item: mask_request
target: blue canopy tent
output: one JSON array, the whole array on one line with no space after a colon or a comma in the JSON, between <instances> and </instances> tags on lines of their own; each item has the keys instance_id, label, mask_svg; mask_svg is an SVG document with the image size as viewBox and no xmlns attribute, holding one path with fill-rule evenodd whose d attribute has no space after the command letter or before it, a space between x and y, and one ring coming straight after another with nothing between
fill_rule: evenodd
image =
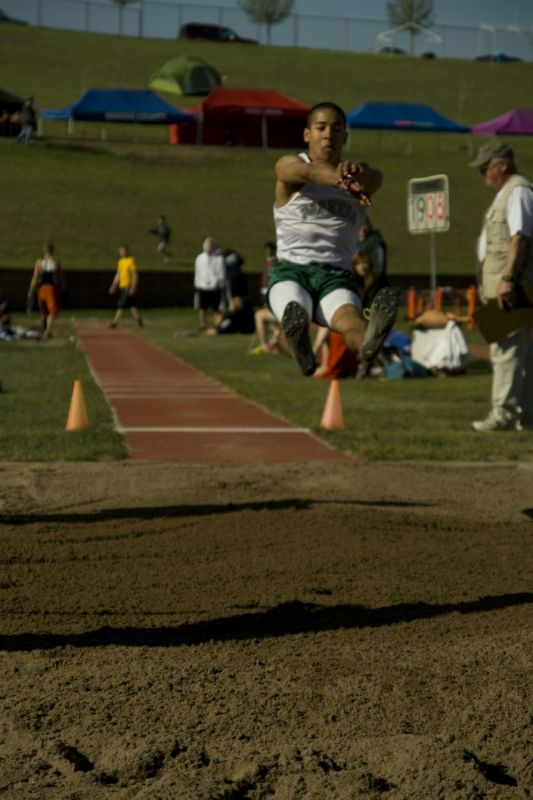
<instances>
[{"instance_id":1,"label":"blue canopy tent","mask_svg":"<svg viewBox=\"0 0 533 800\"><path fill-rule=\"evenodd\" d=\"M89 89L77 100L64 108L53 110L41 110L40 119L57 121L68 120L70 133L73 120L84 121L126 123L159 124L167 125L180 122L193 122L196 118L195 114L186 113L162 100L152 90L110 89Z\"/></svg>"},{"instance_id":2,"label":"blue canopy tent","mask_svg":"<svg viewBox=\"0 0 533 800\"><path fill-rule=\"evenodd\" d=\"M349 128L361 128L385 130L405 130L413 132L429 132L470 133L470 127L455 122L438 113L430 106L422 104L375 102L362 104L347 114L347 123Z\"/></svg>"}]
</instances>

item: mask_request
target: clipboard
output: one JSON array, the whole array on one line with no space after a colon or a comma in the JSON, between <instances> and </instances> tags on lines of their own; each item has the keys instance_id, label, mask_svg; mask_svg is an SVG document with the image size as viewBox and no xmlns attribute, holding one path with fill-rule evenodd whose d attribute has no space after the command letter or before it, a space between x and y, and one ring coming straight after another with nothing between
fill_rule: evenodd
<instances>
[{"instance_id":1,"label":"clipboard","mask_svg":"<svg viewBox=\"0 0 533 800\"><path fill-rule=\"evenodd\" d=\"M522 327L533 322L533 287L526 283L521 283L518 287L520 306L511 310L503 310L499 307L497 299L491 299L473 313L473 319L483 337L488 344L498 341L514 333Z\"/></svg>"}]
</instances>

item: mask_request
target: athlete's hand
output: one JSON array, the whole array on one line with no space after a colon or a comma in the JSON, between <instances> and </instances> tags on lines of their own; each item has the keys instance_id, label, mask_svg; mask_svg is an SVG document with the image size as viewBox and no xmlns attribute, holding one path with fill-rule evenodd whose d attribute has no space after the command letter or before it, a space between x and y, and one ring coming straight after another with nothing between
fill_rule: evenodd
<instances>
[{"instance_id":1,"label":"athlete's hand","mask_svg":"<svg viewBox=\"0 0 533 800\"><path fill-rule=\"evenodd\" d=\"M343 190L349 193L358 200L364 206L372 206L370 196L363 185L357 180L357 176L364 172L365 165L358 162L344 161L339 163L336 169L337 173L337 186Z\"/></svg>"}]
</instances>

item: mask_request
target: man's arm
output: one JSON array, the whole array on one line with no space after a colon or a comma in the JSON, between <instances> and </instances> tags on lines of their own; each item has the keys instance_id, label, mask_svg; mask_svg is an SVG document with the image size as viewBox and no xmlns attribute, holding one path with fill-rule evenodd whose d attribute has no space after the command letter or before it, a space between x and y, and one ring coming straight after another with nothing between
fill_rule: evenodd
<instances>
[{"instance_id":1,"label":"man's arm","mask_svg":"<svg viewBox=\"0 0 533 800\"><path fill-rule=\"evenodd\" d=\"M521 233L516 233L511 239L508 251L506 262L502 272L502 277L499 283L498 290L498 302L501 308L512 308L516 306L517 300L515 289L516 284L519 282L520 275L527 262L531 239Z\"/></svg>"},{"instance_id":2,"label":"man's arm","mask_svg":"<svg viewBox=\"0 0 533 800\"><path fill-rule=\"evenodd\" d=\"M109 289L109 294L112 295L116 290L118 286L119 280L119 272L117 271L115 275L112 283Z\"/></svg>"},{"instance_id":3,"label":"man's arm","mask_svg":"<svg viewBox=\"0 0 533 800\"><path fill-rule=\"evenodd\" d=\"M27 296L29 298L33 296L35 291L39 275L41 263L40 258L35 262L34 271L30 283Z\"/></svg>"}]
</instances>

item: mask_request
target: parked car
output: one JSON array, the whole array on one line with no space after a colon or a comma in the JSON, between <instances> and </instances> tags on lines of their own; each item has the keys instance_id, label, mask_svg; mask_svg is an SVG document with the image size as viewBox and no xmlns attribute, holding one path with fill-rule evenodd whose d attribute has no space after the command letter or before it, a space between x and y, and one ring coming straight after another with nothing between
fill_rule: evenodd
<instances>
[{"instance_id":1,"label":"parked car","mask_svg":"<svg viewBox=\"0 0 533 800\"><path fill-rule=\"evenodd\" d=\"M182 26L178 34L178 38L183 39L203 39L220 42L235 42L253 44L259 44L256 40L245 38L240 36L230 28L213 24L201 23L188 23Z\"/></svg>"},{"instance_id":2,"label":"parked car","mask_svg":"<svg viewBox=\"0 0 533 800\"><path fill-rule=\"evenodd\" d=\"M477 56L475 60L483 62L488 62L509 63L513 62L522 61L520 57L509 56L503 53L495 53L493 54L488 54L480 56Z\"/></svg>"},{"instance_id":3,"label":"parked car","mask_svg":"<svg viewBox=\"0 0 533 800\"><path fill-rule=\"evenodd\" d=\"M372 49L372 52L385 54L396 55L405 55L407 54L405 50L401 48L394 46L379 46Z\"/></svg>"},{"instance_id":4,"label":"parked car","mask_svg":"<svg viewBox=\"0 0 533 800\"><path fill-rule=\"evenodd\" d=\"M10 17L4 12L0 9L0 22L3 22L16 24L27 25L28 23L22 20Z\"/></svg>"}]
</instances>

